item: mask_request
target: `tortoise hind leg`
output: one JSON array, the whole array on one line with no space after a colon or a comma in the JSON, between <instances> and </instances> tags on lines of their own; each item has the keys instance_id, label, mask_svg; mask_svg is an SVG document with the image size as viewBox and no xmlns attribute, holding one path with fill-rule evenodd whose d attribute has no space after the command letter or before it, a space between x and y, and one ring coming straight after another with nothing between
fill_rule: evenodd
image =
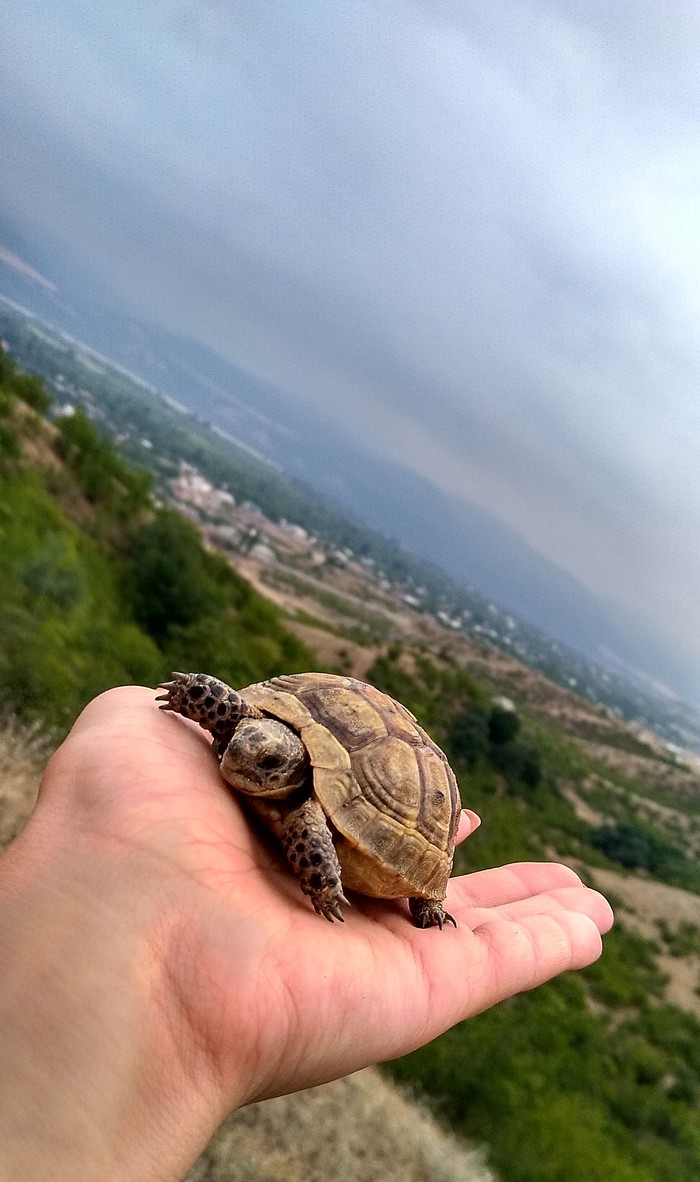
<instances>
[{"instance_id":1,"label":"tortoise hind leg","mask_svg":"<svg viewBox=\"0 0 700 1182\"><path fill-rule=\"evenodd\" d=\"M435 925L442 929L446 921L457 927L456 921L450 913L445 911L442 902L419 897L410 897L408 901L410 911L416 926L420 928L425 928Z\"/></svg>"},{"instance_id":2,"label":"tortoise hind leg","mask_svg":"<svg viewBox=\"0 0 700 1182\"><path fill-rule=\"evenodd\" d=\"M316 800L307 800L286 817L281 835L282 845L290 866L299 880L302 891L309 896L316 912L333 922L333 918L344 921L340 904L350 905L342 890L340 865L323 809Z\"/></svg>"}]
</instances>

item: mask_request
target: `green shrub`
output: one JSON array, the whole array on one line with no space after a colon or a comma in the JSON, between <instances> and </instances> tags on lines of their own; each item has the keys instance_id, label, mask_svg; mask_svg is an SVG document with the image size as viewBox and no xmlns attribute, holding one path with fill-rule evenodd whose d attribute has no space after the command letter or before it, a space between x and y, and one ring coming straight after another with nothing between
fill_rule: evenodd
<instances>
[{"instance_id":1,"label":"green shrub","mask_svg":"<svg viewBox=\"0 0 700 1182\"><path fill-rule=\"evenodd\" d=\"M42 415L45 415L52 405L52 397L42 378L34 374L16 372L12 379L12 388L15 395Z\"/></svg>"},{"instance_id":2,"label":"green shrub","mask_svg":"<svg viewBox=\"0 0 700 1182\"><path fill-rule=\"evenodd\" d=\"M17 458L20 454L21 450L19 436L17 432L4 424L0 424L0 460Z\"/></svg>"},{"instance_id":3,"label":"green shrub","mask_svg":"<svg viewBox=\"0 0 700 1182\"><path fill-rule=\"evenodd\" d=\"M469 767L487 759L490 749L490 713L486 706L479 704L473 704L462 711L453 718L447 734L447 744L451 755L455 761Z\"/></svg>"},{"instance_id":4,"label":"green shrub","mask_svg":"<svg viewBox=\"0 0 700 1182\"><path fill-rule=\"evenodd\" d=\"M653 943L629 931L619 921L606 938L605 955L584 971L583 976L588 983L594 996L600 1001L613 1006L642 1006L652 997L661 995L667 980L657 967L656 956L659 950Z\"/></svg>"},{"instance_id":5,"label":"green shrub","mask_svg":"<svg viewBox=\"0 0 700 1182\"><path fill-rule=\"evenodd\" d=\"M490 758L493 765L505 778L510 786L516 786L521 785L529 789L534 789L539 785L542 779L542 770L539 754L533 746L516 740L506 740L493 747L490 752Z\"/></svg>"},{"instance_id":6,"label":"green shrub","mask_svg":"<svg viewBox=\"0 0 700 1182\"><path fill-rule=\"evenodd\" d=\"M488 730L490 742L496 746L508 743L513 740L520 730L520 720L515 710L508 710L496 705L490 712L488 723Z\"/></svg>"},{"instance_id":7,"label":"green shrub","mask_svg":"<svg viewBox=\"0 0 700 1182\"><path fill-rule=\"evenodd\" d=\"M195 526L174 511L162 510L149 522L131 531L126 551L127 570L130 577L128 592L132 598L135 618L158 643L162 644L175 629L188 627L205 615L209 616L223 609L226 602L225 590L208 569L199 534Z\"/></svg>"},{"instance_id":8,"label":"green shrub","mask_svg":"<svg viewBox=\"0 0 700 1182\"><path fill-rule=\"evenodd\" d=\"M51 533L18 568L18 573L31 596L43 596L50 600L63 611L75 606L86 595L87 583L74 540L64 534Z\"/></svg>"},{"instance_id":9,"label":"green shrub","mask_svg":"<svg viewBox=\"0 0 700 1182\"><path fill-rule=\"evenodd\" d=\"M682 851L660 837L650 829L643 828L631 821L619 821L613 824L604 825L590 833L590 841L593 847L599 850L612 860L617 862L629 869L643 869L664 877L674 872L682 872L684 856Z\"/></svg>"},{"instance_id":10,"label":"green shrub","mask_svg":"<svg viewBox=\"0 0 700 1182\"><path fill-rule=\"evenodd\" d=\"M700 927L690 921L682 920L674 927L664 919L656 919L656 924L660 935L666 945L671 956L678 958L693 956L700 956Z\"/></svg>"},{"instance_id":11,"label":"green shrub","mask_svg":"<svg viewBox=\"0 0 700 1182\"><path fill-rule=\"evenodd\" d=\"M120 520L149 504L153 478L145 470L135 468L125 462L108 440L102 437L82 409L78 408L75 412L58 419L59 452L75 474L87 499L96 504L107 504L112 515Z\"/></svg>"}]
</instances>

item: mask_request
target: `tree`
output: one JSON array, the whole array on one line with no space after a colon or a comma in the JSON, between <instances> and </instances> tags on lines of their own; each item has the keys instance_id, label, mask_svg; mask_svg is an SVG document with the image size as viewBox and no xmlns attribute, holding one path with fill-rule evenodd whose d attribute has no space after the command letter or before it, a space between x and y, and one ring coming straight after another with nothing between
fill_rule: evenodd
<instances>
[{"instance_id":1,"label":"tree","mask_svg":"<svg viewBox=\"0 0 700 1182\"><path fill-rule=\"evenodd\" d=\"M488 723L489 738L492 744L499 745L506 743L515 738L520 729L520 719L515 711L496 706L491 711Z\"/></svg>"},{"instance_id":2,"label":"tree","mask_svg":"<svg viewBox=\"0 0 700 1182\"><path fill-rule=\"evenodd\" d=\"M490 745L489 722L489 709L481 704L475 703L459 713L454 719L448 731L448 745L454 758L470 767L488 757Z\"/></svg>"},{"instance_id":3,"label":"tree","mask_svg":"<svg viewBox=\"0 0 700 1182\"><path fill-rule=\"evenodd\" d=\"M132 583L135 617L157 642L162 642L173 629L190 626L203 615L208 615L223 607L225 595L207 570L206 558L196 527L174 511L162 510L148 523L132 532L128 553L128 568Z\"/></svg>"}]
</instances>

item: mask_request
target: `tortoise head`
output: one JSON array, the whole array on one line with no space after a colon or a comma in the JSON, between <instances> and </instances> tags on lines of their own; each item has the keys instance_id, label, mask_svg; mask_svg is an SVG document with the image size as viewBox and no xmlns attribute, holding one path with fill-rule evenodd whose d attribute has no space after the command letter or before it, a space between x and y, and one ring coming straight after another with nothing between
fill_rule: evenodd
<instances>
[{"instance_id":1,"label":"tortoise head","mask_svg":"<svg viewBox=\"0 0 700 1182\"><path fill-rule=\"evenodd\" d=\"M296 732L280 721L265 716L257 718L244 718L238 725L222 756L221 763L221 775L231 786L247 795L275 799L284 798L304 784L309 772L309 759L302 740Z\"/></svg>"}]
</instances>

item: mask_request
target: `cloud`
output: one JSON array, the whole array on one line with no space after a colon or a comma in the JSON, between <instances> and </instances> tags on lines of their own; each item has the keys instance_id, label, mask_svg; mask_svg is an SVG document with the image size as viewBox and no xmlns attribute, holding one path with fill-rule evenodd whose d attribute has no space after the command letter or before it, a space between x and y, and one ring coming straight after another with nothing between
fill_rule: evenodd
<instances>
[{"instance_id":1,"label":"cloud","mask_svg":"<svg viewBox=\"0 0 700 1182\"><path fill-rule=\"evenodd\" d=\"M677 645L694 631L700 572L697 542L700 269L697 58L700 20L695 6L679 2L601 4L441 0L429 6L397 0L340 5L241 2L113 4L19 0L5 16L4 107L11 114L1 141L6 199L14 214L59 232L138 313L199 338L264 378L331 412L364 445L412 467L450 492L481 505L590 587L625 606Z\"/></svg>"}]
</instances>

